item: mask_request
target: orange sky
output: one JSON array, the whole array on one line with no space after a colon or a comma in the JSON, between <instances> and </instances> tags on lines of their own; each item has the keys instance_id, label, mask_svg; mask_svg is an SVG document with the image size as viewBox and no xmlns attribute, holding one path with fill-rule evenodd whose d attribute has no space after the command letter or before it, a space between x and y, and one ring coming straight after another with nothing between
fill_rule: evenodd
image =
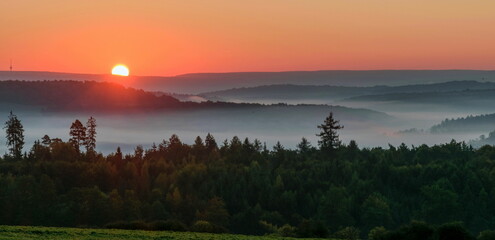
<instances>
[{"instance_id":1,"label":"orange sky","mask_svg":"<svg viewBox=\"0 0 495 240\"><path fill-rule=\"evenodd\" d=\"M88 73L109 73L114 64L123 63L129 67L132 75L171 75L194 72L272 71L301 70L347 69L495 69L495 1L487 0L260 0L239 1L225 0L179 0L175 1L157 0L89 0L85 1L51 0L1 0L0 5L0 70L8 70L10 58L14 61L14 70L53 71Z\"/></svg>"}]
</instances>

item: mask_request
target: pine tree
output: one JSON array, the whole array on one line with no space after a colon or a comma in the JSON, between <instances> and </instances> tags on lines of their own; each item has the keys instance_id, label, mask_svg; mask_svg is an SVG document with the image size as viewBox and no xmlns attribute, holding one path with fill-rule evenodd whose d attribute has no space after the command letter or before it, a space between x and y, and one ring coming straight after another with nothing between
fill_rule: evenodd
<instances>
[{"instance_id":1,"label":"pine tree","mask_svg":"<svg viewBox=\"0 0 495 240\"><path fill-rule=\"evenodd\" d=\"M208 152L210 152L214 150L218 149L217 143L216 142L213 136L209 133L208 133L205 139L205 145Z\"/></svg>"},{"instance_id":2,"label":"pine tree","mask_svg":"<svg viewBox=\"0 0 495 240\"><path fill-rule=\"evenodd\" d=\"M96 129L96 119L91 116L88 120L86 124L86 140L85 144L87 152L88 151L94 151L94 150L96 146L96 134L97 136Z\"/></svg>"},{"instance_id":3,"label":"pine tree","mask_svg":"<svg viewBox=\"0 0 495 240\"><path fill-rule=\"evenodd\" d=\"M301 153L305 153L309 151L311 147L311 145L309 141L304 137L300 140L302 141L297 145L297 147Z\"/></svg>"},{"instance_id":4,"label":"pine tree","mask_svg":"<svg viewBox=\"0 0 495 240\"><path fill-rule=\"evenodd\" d=\"M6 130L7 146L9 147L10 155L18 159L22 156L22 151L24 143L24 137L23 133L24 131L23 126L20 120L11 111L8 120L6 121L4 129Z\"/></svg>"},{"instance_id":5,"label":"pine tree","mask_svg":"<svg viewBox=\"0 0 495 240\"><path fill-rule=\"evenodd\" d=\"M182 143L178 136L176 134L172 134L170 138L169 139L169 146L167 147L171 148L176 147L181 147L182 145Z\"/></svg>"},{"instance_id":6,"label":"pine tree","mask_svg":"<svg viewBox=\"0 0 495 240\"><path fill-rule=\"evenodd\" d=\"M260 140L256 139L255 138L253 145L255 151L257 152L261 152L262 148L262 144Z\"/></svg>"},{"instance_id":7,"label":"pine tree","mask_svg":"<svg viewBox=\"0 0 495 240\"><path fill-rule=\"evenodd\" d=\"M193 145L192 148L193 151L196 156L199 157L202 155L205 148L203 141L200 136L197 136Z\"/></svg>"},{"instance_id":8,"label":"pine tree","mask_svg":"<svg viewBox=\"0 0 495 240\"><path fill-rule=\"evenodd\" d=\"M78 152L80 148L80 147L86 143L86 129L81 122L77 119L72 124L70 128L70 137L69 141L74 147Z\"/></svg>"},{"instance_id":9,"label":"pine tree","mask_svg":"<svg viewBox=\"0 0 495 240\"><path fill-rule=\"evenodd\" d=\"M122 160L123 156L123 154L121 150L120 146L118 146L115 154L116 157L119 161Z\"/></svg>"},{"instance_id":10,"label":"pine tree","mask_svg":"<svg viewBox=\"0 0 495 240\"><path fill-rule=\"evenodd\" d=\"M336 131L345 128L339 124L339 121L334 119L333 117L333 113L331 111L329 115L325 120L324 123L318 126L318 128L322 130L321 131L317 136L321 138L318 142L320 149L327 151L331 151L335 149L337 147L341 145L341 141L339 140L339 136Z\"/></svg>"},{"instance_id":11,"label":"pine tree","mask_svg":"<svg viewBox=\"0 0 495 240\"><path fill-rule=\"evenodd\" d=\"M280 152L284 150L284 148L282 144L281 145L280 141L277 141L276 145L273 147L275 153L276 152Z\"/></svg>"},{"instance_id":12,"label":"pine tree","mask_svg":"<svg viewBox=\"0 0 495 240\"><path fill-rule=\"evenodd\" d=\"M200 136L197 136L194 143L193 148L195 147L197 148L204 147L203 141L202 140Z\"/></svg>"},{"instance_id":13,"label":"pine tree","mask_svg":"<svg viewBox=\"0 0 495 240\"><path fill-rule=\"evenodd\" d=\"M134 150L134 155L136 159L141 160L143 159L144 155L144 149L142 145L137 145Z\"/></svg>"}]
</instances>

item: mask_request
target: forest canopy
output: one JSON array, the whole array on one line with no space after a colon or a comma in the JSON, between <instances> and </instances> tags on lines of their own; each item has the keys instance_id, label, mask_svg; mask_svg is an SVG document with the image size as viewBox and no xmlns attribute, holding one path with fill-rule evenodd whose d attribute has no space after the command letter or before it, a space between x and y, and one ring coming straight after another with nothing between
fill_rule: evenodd
<instances>
[{"instance_id":1,"label":"forest canopy","mask_svg":"<svg viewBox=\"0 0 495 240\"><path fill-rule=\"evenodd\" d=\"M321 149L303 139L296 149L286 148L278 143L272 150L256 139L234 137L219 143L210 133L204 139L198 136L192 145L184 144L176 134L149 149L137 146L134 153L124 155L119 149L105 156L93 150L96 142L74 137L83 135L83 124L77 119L73 139L67 142L47 136L36 142L26 154L17 155L17 150L5 155L0 162L0 224L11 225L80 226L183 231L226 232L249 234L277 234L296 237L365 236L372 234L392 237L425 225L432 233L456 229L469 235L477 235L484 230L493 228L495 217L495 174L495 147L487 145L476 150L462 142L453 141L442 145L410 147L403 145L386 148L359 148L355 140L343 145L337 138L326 138L330 143L320 142ZM340 126L332 119L327 119L322 126L332 123L336 132ZM96 120L89 119L86 130L96 126ZM332 151L324 150L331 145Z\"/></svg>"}]
</instances>

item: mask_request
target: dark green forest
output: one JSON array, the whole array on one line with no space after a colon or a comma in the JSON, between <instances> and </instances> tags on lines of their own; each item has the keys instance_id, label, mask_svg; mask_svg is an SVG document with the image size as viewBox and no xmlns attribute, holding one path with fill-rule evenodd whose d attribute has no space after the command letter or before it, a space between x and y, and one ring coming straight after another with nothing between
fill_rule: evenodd
<instances>
[{"instance_id":1,"label":"dark green forest","mask_svg":"<svg viewBox=\"0 0 495 240\"><path fill-rule=\"evenodd\" d=\"M90 118L86 124L76 120L68 131L71 137L68 141L44 136L31 147L24 147L22 122L12 113L5 125L9 152L0 161L0 225L25 225L99 227L158 230L225 232L260 235L267 234L301 237L324 237L386 239L471 239L474 235L482 239L493 239L494 232L485 230L495 228L495 147L486 145L476 150L462 142L452 141L446 144L431 146L390 146L386 148L360 148L355 141L341 143L338 138L339 123L330 116L315 131L322 140L313 145L303 138L295 150L278 144L271 149L257 139L241 139L237 137L219 142L209 133L204 139L197 137L192 145L183 143L176 134L147 150L138 145L133 154L124 154L118 149L113 153L105 156L95 151L97 131L96 119Z\"/></svg>"}]
</instances>

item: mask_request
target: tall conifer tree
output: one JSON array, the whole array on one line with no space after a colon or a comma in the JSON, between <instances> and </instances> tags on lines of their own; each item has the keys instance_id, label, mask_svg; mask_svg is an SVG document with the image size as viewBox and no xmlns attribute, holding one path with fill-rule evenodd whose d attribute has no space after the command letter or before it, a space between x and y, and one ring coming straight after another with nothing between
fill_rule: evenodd
<instances>
[{"instance_id":1,"label":"tall conifer tree","mask_svg":"<svg viewBox=\"0 0 495 240\"><path fill-rule=\"evenodd\" d=\"M81 122L77 119L72 124L70 128L70 137L69 142L72 143L75 148L79 151L80 147L86 143L86 129Z\"/></svg>"},{"instance_id":2,"label":"tall conifer tree","mask_svg":"<svg viewBox=\"0 0 495 240\"><path fill-rule=\"evenodd\" d=\"M344 128L343 126L339 124L339 121L334 119L333 117L333 113L331 111L329 115L325 120L324 123L318 126L318 128L322 130L321 131L317 136L321 138L318 142L318 143L321 149L325 151L331 151L341 145L341 141L339 140L339 136L337 132L337 130L339 130Z\"/></svg>"},{"instance_id":3,"label":"tall conifer tree","mask_svg":"<svg viewBox=\"0 0 495 240\"><path fill-rule=\"evenodd\" d=\"M91 116L88 120L86 124L86 140L85 144L87 152L88 151L94 151L94 150L96 146L96 134L97 136L96 129L96 119Z\"/></svg>"},{"instance_id":4,"label":"tall conifer tree","mask_svg":"<svg viewBox=\"0 0 495 240\"><path fill-rule=\"evenodd\" d=\"M22 156L22 150L25 142L24 141L24 131L23 126L21 122L17 117L16 115L11 112L13 111L11 111L7 121L6 122L4 128L6 131L7 145L9 148L10 155L18 159Z\"/></svg>"}]
</instances>

